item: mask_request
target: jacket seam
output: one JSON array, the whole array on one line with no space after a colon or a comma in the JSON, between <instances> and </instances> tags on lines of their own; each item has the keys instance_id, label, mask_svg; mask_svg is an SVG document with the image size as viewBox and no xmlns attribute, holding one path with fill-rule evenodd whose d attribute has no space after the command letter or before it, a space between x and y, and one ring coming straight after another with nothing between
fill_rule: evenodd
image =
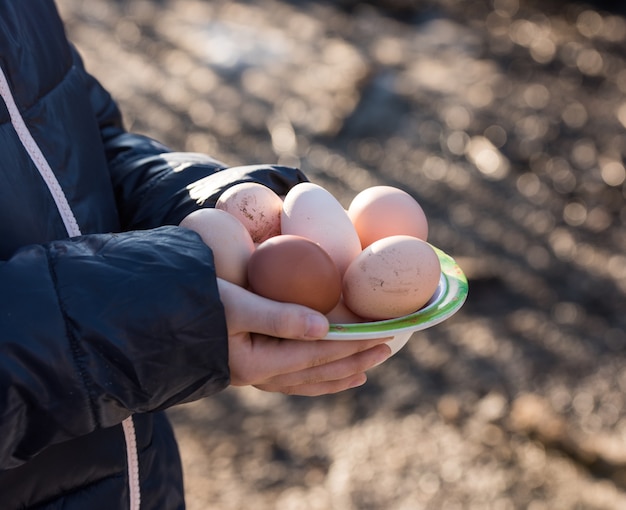
<instances>
[{"instance_id":1,"label":"jacket seam","mask_svg":"<svg viewBox=\"0 0 626 510\"><path fill-rule=\"evenodd\" d=\"M84 388L87 395L87 400L91 414L91 419L96 428L101 428L101 424L96 411L96 405L94 395L90 388L88 372L82 359L85 353L81 348L78 340L72 331L71 322L60 295L58 291L58 279L49 250L45 250L49 269L55 294L63 320L67 339L69 344L75 369Z\"/></svg>"}]
</instances>

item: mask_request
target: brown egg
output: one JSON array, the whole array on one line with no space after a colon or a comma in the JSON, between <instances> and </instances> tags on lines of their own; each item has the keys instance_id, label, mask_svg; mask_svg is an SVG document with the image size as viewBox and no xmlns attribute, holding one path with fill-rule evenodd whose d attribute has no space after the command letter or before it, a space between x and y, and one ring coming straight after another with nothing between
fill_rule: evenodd
<instances>
[{"instance_id":1,"label":"brown egg","mask_svg":"<svg viewBox=\"0 0 626 510\"><path fill-rule=\"evenodd\" d=\"M331 311L337 304L341 295L341 277L335 264L328 254L316 243L303 237L294 235L278 235L260 243L248 262L248 279L251 290L260 295L277 301L295 303L312 308L325 314Z\"/></svg>"}]
</instances>

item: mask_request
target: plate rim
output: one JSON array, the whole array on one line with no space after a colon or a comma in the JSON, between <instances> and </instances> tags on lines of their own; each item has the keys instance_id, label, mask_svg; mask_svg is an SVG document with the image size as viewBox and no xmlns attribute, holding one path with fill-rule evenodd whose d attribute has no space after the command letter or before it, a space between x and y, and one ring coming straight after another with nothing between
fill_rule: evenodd
<instances>
[{"instance_id":1,"label":"plate rim","mask_svg":"<svg viewBox=\"0 0 626 510\"><path fill-rule=\"evenodd\" d=\"M439 294L435 299L416 312L401 317L385 320L360 323L334 323L330 325L329 332L325 338L331 340L341 340L379 338L390 336L400 333L415 332L435 326L455 314L463 305L467 298L469 290L467 277L455 260L441 249L431 245L439 258L441 266L440 282L435 295Z\"/></svg>"}]
</instances>

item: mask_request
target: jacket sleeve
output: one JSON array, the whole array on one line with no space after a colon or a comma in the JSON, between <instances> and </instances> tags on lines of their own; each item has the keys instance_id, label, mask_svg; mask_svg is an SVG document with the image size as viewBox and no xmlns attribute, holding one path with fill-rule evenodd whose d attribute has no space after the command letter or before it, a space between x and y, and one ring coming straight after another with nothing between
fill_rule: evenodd
<instances>
[{"instance_id":1,"label":"jacket sleeve","mask_svg":"<svg viewBox=\"0 0 626 510\"><path fill-rule=\"evenodd\" d=\"M7 260L0 263L0 462L0 469L11 468L23 463L47 446L119 423L131 413L155 411L210 395L227 387L229 380L226 325L217 289L211 253L195 233L178 227L164 227L147 231L118 234L92 235L26 247Z\"/></svg>"},{"instance_id":2,"label":"jacket sleeve","mask_svg":"<svg viewBox=\"0 0 626 510\"><path fill-rule=\"evenodd\" d=\"M282 196L295 185L308 180L302 171L296 168L278 165L256 165L231 167L203 153L175 152L151 138L124 130L120 113L116 104L95 78L85 72L77 52L74 61L83 71L90 94L92 106L98 119L114 188L122 228L126 230L151 228L162 225L177 225L189 213L201 207L212 207L222 192L229 187L241 182L256 182L266 185Z\"/></svg>"}]
</instances>

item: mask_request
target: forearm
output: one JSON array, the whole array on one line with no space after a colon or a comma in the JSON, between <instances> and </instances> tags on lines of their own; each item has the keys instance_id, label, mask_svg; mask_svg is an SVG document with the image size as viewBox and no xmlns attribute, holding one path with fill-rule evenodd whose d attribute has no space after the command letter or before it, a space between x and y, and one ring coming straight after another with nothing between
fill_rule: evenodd
<instances>
[{"instance_id":1,"label":"forearm","mask_svg":"<svg viewBox=\"0 0 626 510\"><path fill-rule=\"evenodd\" d=\"M209 395L226 387L229 381L227 334L223 310L217 289L211 253L194 233L175 227L128 234L87 236L23 249L10 260L0 263L0 387L0 468L12 467L28 459L47 446L118 423L133 412L148 412Z\"/></svg>"},{"instance_id":2,"label":"forearm","mask_svg":"<svg viewBox=\"0 0 626 510\"><path fill-rule=\"evenodd\" d=\"M213 207L224 190L241 182L256 182L266 185L280 195L285 193L295 185L308 179L299 169L275 165L262 165L230 167L206 155L194 153L168 152L167 148L148 138L128 133L120 133L117 137L109 138L106 145L111 175L122 225L124 229L140 229L169 224L176 225L191 212L203 207Z\"/></svg>"}]
</instances>

